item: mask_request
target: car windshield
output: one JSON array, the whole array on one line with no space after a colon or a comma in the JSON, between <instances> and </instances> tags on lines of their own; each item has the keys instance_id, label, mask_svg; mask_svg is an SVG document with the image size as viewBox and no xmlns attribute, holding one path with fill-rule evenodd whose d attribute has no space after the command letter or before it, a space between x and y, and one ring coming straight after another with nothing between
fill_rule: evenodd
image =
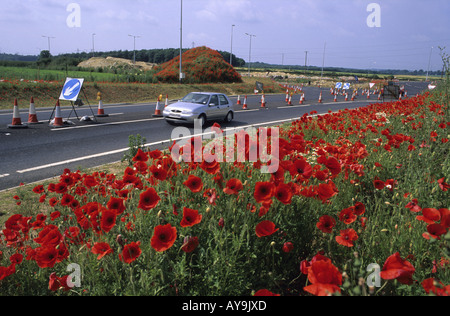
<instances>
[{"instance_id":1,"label":"car windshield","mask_svg":"<svg viewBox=\"0 0 450 316\"><path fill-rule=\"evenodd\" d=\"M202 104L206 105L207 104L210 97L211 96L203 94L195 93L191 93L189 94L181 100L181 102L194 103L198 104Z\"/></svg>"}]
</instances>

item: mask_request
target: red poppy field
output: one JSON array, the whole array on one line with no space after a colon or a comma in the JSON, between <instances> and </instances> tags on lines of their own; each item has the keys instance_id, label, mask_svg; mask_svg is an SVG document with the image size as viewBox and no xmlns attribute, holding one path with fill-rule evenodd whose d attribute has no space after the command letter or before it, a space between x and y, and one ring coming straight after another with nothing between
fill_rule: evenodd
<instances>
[{"instance_id":1,"label":"red poppy field","mask_svg":"<svg viewBox=\"0 0 450 316\"><path fill-rule=\"evenodd\" d=\"M279 169L268 175L260 171L262 162L219 163L209 162L175 164L170 154L156 150L139 150L129 167L120 174L97 172L90 174L68 170L50 185L36 185L32 193L16 196L17 213L9 217L0 233L0 291L2 295L54 295L89 296L112 295L157 296L251 296L255 295L308 296L340 295L345 296L412 296L433 295L446 296L450 294L450 217L448 193L450 188L449 139L450 120L448 107L438 92L391 103L375 104L363 108L316 116L314 112L280 128ZM246 153L259 144L250 142L246 146Z\"/></svg>"}]
</instances>

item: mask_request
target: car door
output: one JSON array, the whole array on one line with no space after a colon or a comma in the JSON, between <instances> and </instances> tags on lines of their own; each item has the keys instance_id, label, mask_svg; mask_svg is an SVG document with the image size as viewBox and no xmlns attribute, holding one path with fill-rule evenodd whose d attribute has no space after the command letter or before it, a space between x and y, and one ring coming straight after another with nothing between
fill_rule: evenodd
<instances>
[{"instance_id":1,"label":"car door","mask_svg":"<svg viewBox=\"0 0 450 316\"><path fill-rule=\"evenodd\" d=\"M228 99L225 95L219 95L220 106L219 106L220 108L219 113L220 111L220 116L221 118L225 118L229 111L232 110L232 105Z\"/></svg>"},{"instance_id":2,"label":"car door","mask_svg":"<svg viewBox=\"0 0 450 316\"><path fill-rule=\"evenodd\" d=\"M209 101L209 105L207 109L207 115L208 119L215 120L219 118L220 116L220 104L218 95L212 95Z\"/></svg>"}]
</instances>

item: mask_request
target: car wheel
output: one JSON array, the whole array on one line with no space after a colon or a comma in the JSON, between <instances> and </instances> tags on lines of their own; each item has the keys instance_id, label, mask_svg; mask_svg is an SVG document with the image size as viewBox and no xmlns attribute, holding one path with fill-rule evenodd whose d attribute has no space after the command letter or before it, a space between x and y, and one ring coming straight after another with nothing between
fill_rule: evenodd
<instances>
[{"instance_id":1,"label":"car wheel","mask_svg":"<svg viewBox=\"0 0 450 316\"><path fill-rule=\"evenodd\" d=\"M229 112L225 118L224 121L227 123L231 122L233 119L233 113L231 112Z\"/></svg>"},{"instance_id":2,"label":"car wheel","mask_svg":"<svg viewBox=\"0 0 450 316\"><path fill-rule=\"evenodd\" d=\"M167 120L165 120L168 125L175 126L176 124L177 123Z\"/></svg>"},{"instance_id":3,"label":"car wheel","mask_svg":"<svg viewBox=\"0 0 450 316\"><path fill-rule=\"evenodd\" d=\"M207 120L205 115L203 113L199 118L200 122L200 126L203 127L206 125Z\"/></svg>"}]
</instances>

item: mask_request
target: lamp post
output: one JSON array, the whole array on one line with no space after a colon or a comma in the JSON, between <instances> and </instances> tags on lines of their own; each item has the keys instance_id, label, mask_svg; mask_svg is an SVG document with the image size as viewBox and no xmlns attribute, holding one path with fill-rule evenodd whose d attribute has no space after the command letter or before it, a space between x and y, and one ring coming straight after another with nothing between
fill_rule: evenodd
<instances>
[{"instance_id":1,"label":"lamp post","mask_svg":"<svg viewBox=\"0 0 450 316\"><path fill-rule=\"evenodd\" d=\"M93 44L92 49L92 54L94 58L95 56L95 41L94 37L97 35L94 33L92 35L92 46Z\"/></svg>"},{"instance_id":2,"label":"lamp post","mask_svg":"<svg viewBox=\"0 0 450 316\"><path fill-rule=\"evenodd\" d=\"M429 76L430 67L431 63L431 60L433 48L432 46L431 49L429 59L427 74L426 78L426 82L428 82Z\"/></svg>"},{"instance_id":3,"label":"lamp post","mask_svg":"<svg viewBox=\"0 0 450 316\"><path fill-rule=\"evenodd\" d=\"M43 36L41 37L49 39L48 40L48 50L50 54L51 48L50 41L51 39L55 39L55 37Z\"/></svg>"},{"instance_id":4,"label":"lamp post","mask_svg":"<svg viewBox=\"0 0 450 316\"><path fill-rule=\"evenodd\" d=\"M140 36L128 35L129 37L133 37L134 39L134 55L133 62L136 63L136 38L140 38Z\"/></svg>"},{"instance_id":5,"label":"lamp post","mask_svg":"<svg viewBox=\"0 0 450 316\"><path fill-rule=\"evenodd\" d=\"M180 7L180 55L179 60L180 58L179 73L179 80L180 84L181 84L183 80L182 65L182 58L183 34L183 0L181 0Z\"/></svg>"},{"instance_id":6,"label":"lamp post","mask_svg":"<svg viewBox=\"0 0 450 316\"><path fill-rule=\"evenodd\" d=\"M231 45L230 60L230 65L232 65L233 59L233 31L235 26L233 23L231 31Z\"/></svg>"},{"instance_id":7,"label":"lamp post","mask_svg":"<svg viewBox=\"0 0 450 316\"><path fill-rule=\"evenodd\" d=\"M246 35L250 37L250 42L249 57L248 74L249 78L250 76L250 71L251 61L251 57L252 41L252 37L256 37L256 35L248 34L250 33L245 33Z\"/></svg>"}]
</instances>

